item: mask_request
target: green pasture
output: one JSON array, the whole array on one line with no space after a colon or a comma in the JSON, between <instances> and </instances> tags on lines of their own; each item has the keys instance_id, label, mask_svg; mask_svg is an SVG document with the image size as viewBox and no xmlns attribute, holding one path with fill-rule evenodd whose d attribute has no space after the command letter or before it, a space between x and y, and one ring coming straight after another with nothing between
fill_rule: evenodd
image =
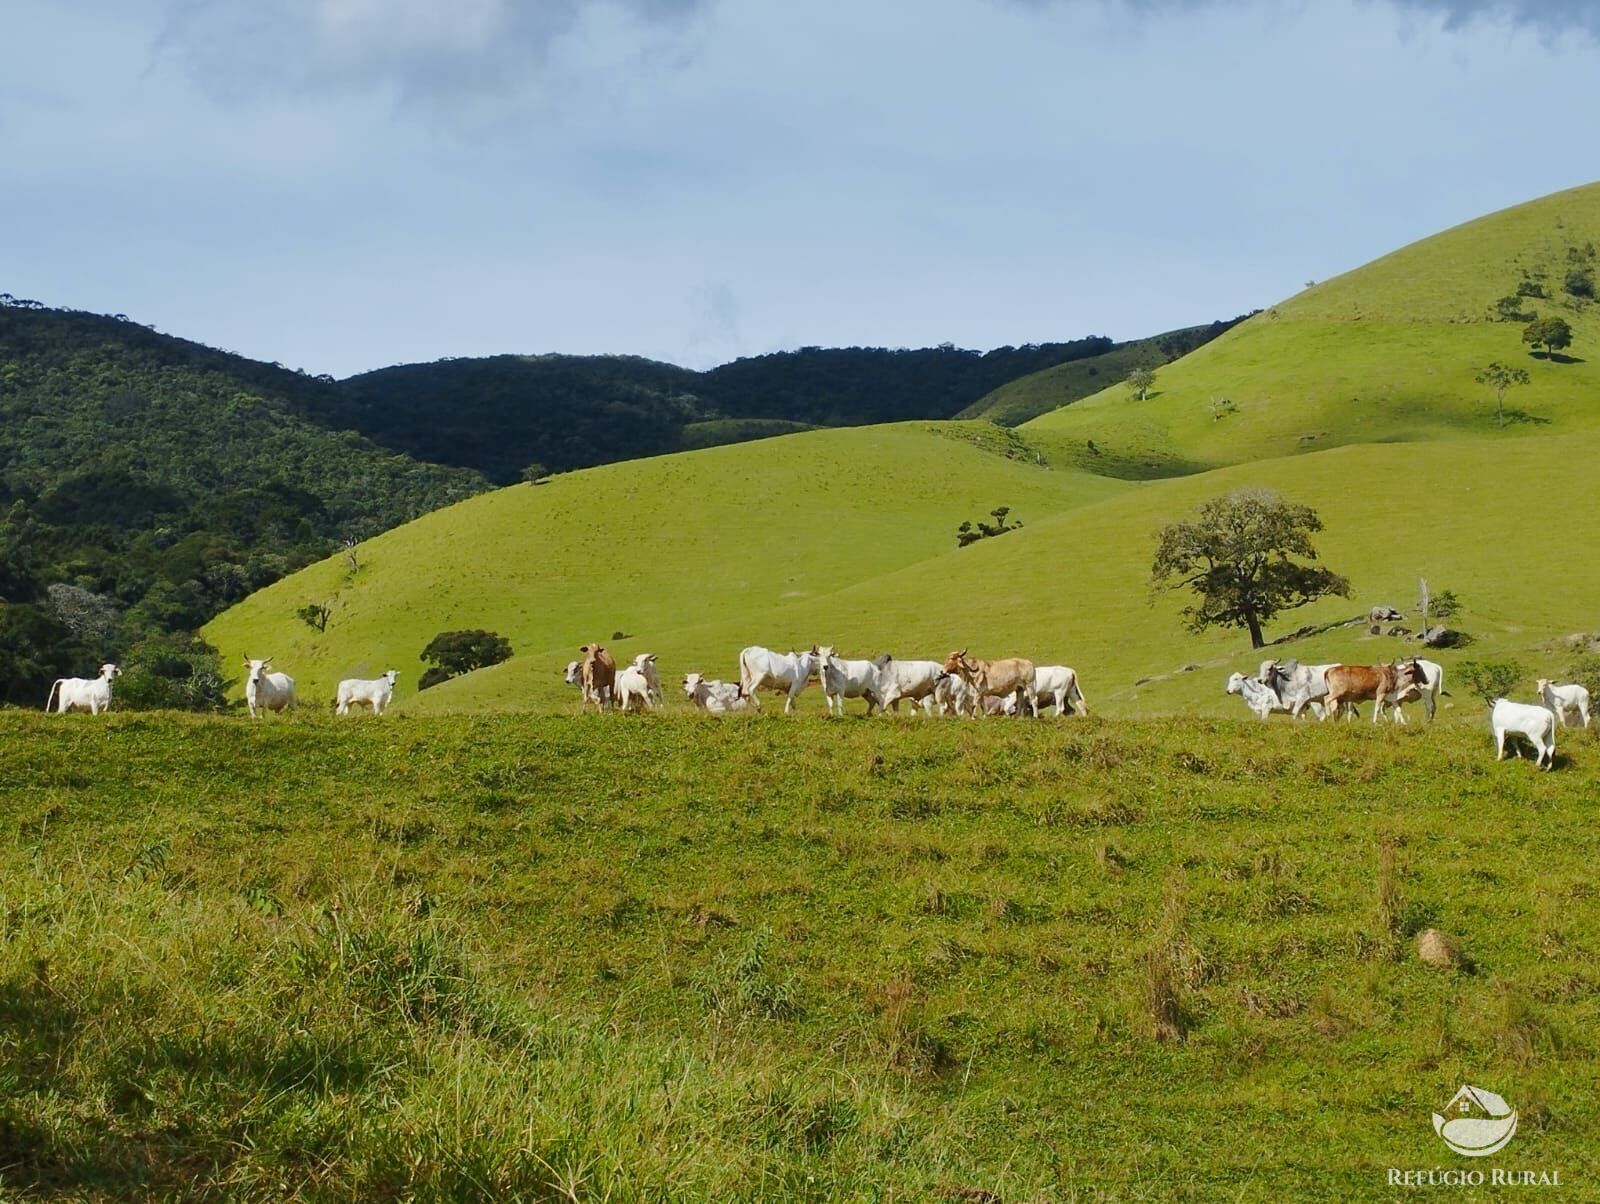
<instances>
[{"instance_id":1,"label":"green pasture","mask_svg":"<svg viewBox=\"0 0 1600 1204\"><path fill-rule=\"evenodd\" d=\"M1464 1166L1435 1139L1429 1118L1464 1081L1500 1093L1521 1112L1516 1140L1490 1166L1556 1171L1578 1196L1594 1192L1600 1114L1600 910L1593 737L1564 741L1555 773L1491 759L1486 730L1217 720L940 723L666 717L273 718L56 717L0 714L7 780L0 809L0 1192L75 1199L753 1200L1392 1199L1386 1169ZM1439 927L1460 950L1455 968L1428 968L1414 954L1416 933Z\"/></svg>"}]
</instances>

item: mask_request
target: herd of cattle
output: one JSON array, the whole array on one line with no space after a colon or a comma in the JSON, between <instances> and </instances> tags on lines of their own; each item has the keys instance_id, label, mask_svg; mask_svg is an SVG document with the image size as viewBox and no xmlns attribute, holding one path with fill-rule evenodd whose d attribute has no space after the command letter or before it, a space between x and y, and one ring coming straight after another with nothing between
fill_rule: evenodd
<instances>
[{"instance_id":1,"label":"herd of cattle","mask_svg":"<svg viewBox=\"0 0 1600 1204\"><path fill-rule=\"evenodd\" d=\"M796 699L814 678L821 684L828 713L843 716L846 699L864 700L868 715L885 710L899 711L901 701L930 714L1037 714L1054 705L1057 716L1089 713L1074 670L1064 666L1039 666L1024 658L989 660L972 657L963 648L943 660L899 660L885 653L872 660L839 658L832 646L814 646L804 653L779 653L756 645L741 651L737 684L690 673L684 677L683 692L699 710L717 714L760 709L759 690L783 694L785 714L793 711ZM648 710L663 700L654 653L641 653L619 671L605 647L593 643L580 649L584 659L567 664L564 680L581 690L583 703L601 709Z\"/></svg>"},{"instance_id":2,"label":"herd of cattle","mask_svg":"<svg viewBox=\"0 0 1600 1204\"><path fill-rule=\"evenodd\" d=\"M900 660L886 654L870 660L840 658L832 646L815 646L804 652L779 653L757 645L740 652L738 682L728 682L689 672L683 680L683 693L700 710L717 715L760 709L760 690L783 694L785 714L814 678L821 686L829 715L843 715L846 699L863 699L869 715L908 703L928 715L1040 715L1052 705L1057 716L1089 713L1075 671L1063 665L1037 665L1025 658L980 659L961 648L942 660ZM1254 678L1235 672L1227 679L1226 694L1239 696L1261 720L1274 714L1356 717L1361 702L1372 702L1374 724L1389 710L1397 723L1405 723L1404 705L1418 701L1432 721L1443 687L1443 666L1423 658L1408 658L1388 664L1356 665L1263 661ZM1556 725L1566 727L1568 712L1576 712L1584 728L1589 727L1589 693L1584 685L1537 681L1540 703L1531 705L1496 698L1490 709L1497 759L1504 759L1508 735L1525 738L1534 748L1539 766L1553 767ZM619 670L604 646L591 644L581 647L582 659L566 665L565 680L580 690L584 705L624 711L652 710L664 701L654 653L641 653ZM95 678L63 678L53 682L45 710L99 713L110 708L112 681L122 670L108 662ZM296 705L294 679L271 669L271 659L246 658L246 705L252 718ZM335 694L337 715L363 705L380 717L392 700L397 671L389 670L377 679L344 679Z\"/></svg>"}]
</instances>

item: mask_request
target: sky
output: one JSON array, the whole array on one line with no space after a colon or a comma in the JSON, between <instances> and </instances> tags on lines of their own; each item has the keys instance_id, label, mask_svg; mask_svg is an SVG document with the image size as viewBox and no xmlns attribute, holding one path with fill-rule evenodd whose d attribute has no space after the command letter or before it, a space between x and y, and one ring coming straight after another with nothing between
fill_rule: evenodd
<instances>
[{"instance_id":1,"label":"sky","mask_svg":"<svg viewBox=\"0 0 1600 1204\"><path fill-rule=\"evenodd\" d=\"M1249 312L1432 232L1600 176L1600 4L1585 0L615 0L0 0L0 291L64 307L111 313L260 359L339 377L395 363L503 353L634 353L696 367L804 345L996 347L1101 334L1126 339Z\"/></svg>"}]
</instances>

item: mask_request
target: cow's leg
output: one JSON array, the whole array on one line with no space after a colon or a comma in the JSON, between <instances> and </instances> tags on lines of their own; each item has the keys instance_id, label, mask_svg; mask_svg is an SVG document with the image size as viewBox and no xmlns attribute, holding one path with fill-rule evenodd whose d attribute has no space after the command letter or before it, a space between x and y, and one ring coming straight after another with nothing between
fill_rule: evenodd
<instances>
[{"instance_id":1,"label":"cow's leg","mask_svg":"<svg viewBox=\"0 0 1600 1204\"><path fill-rule=\"evenodd\" d=\"M1505 746L1505 731L1502 729L1496 729L1494 733L1496 742L1497 754L1496 760L1501 762L1504 758Z\"/></svg>"},{"instance_id":2,"label":"cow's leg","mask_svg":"<svg viewBox=\"0 0 1600 1204\"><path fill-rule=\"evenodd\" d=\"M1431 687L1423 692L1422 699L1427 719L1430 723L1434 721L1437 707L1437 695Z\"/></svg>"}]
</instances>

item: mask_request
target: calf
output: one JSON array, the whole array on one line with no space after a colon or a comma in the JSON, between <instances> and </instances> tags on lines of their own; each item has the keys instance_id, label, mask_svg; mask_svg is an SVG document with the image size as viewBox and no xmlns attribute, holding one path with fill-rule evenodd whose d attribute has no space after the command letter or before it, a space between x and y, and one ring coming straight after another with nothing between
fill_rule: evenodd
<instances>
[{"instance_id":1,"label":"calf","mask_svg":"<svg viewBox=\"0 0 1600 1204\"><path fill-rule=\"evenodd\" d=\"M1241 696L1247 705L1261 720L1265 720L1274 712L1289 713L1291 709L1278 692L1260 680L1247 677L1241 673L1235 672L1227 679L1226 694Z\"/></svg>"},{"instance_id":2,"label":"calf","mask_svg":"<svg viewBox=\"0 0 1600 1204\"><path fill-rule=\"evenodd\" d=\"M601 711L613 704L616 672L614 660L600 644L586 644L579 648L584 655L579 670L584 704L592 703Z\"/></svg>"},{"instance_id":3,"label":"calf","mask_svg":"<svg viewBox=\"0 0 1600 1204\"><path fill-rule=\"evenodd\" d=\"M294 680L284 673L269 670L272 658L256 660L246 657L244 659L248 671L246 682L246 700L249 713L252 718L258 717L258 711L280 711L294 707L296 703Z\"/></svg>"},{"instance_id":4,"label":"calf","mask_svg":"<svg viewBox=\"0 0 1600 1204\"><path fill-rule=\"evenodd\" d=\"M770 688L786 693L784 713L792 713L796 699L819 669L819 649L814 645L809 651L798 655L792 651L788 655L779 654L760 646L749 646L740 653L740 692L757 710L760 706L756 691L762 688Z\"/></svg>"},{"instance_id":5,"label":"calf","mask_svg":"<svg viewBox=\"0 0 1600 1204\"><path fill-rule=\"evenodd\" d=\"M1007 658L996 660L986 660L969 656L965 648L951 653L942 667L946 671L961 677L976 690L978 698L1016 696L1019 705L1025 703L1031 711L1035 702L1035 668L1032 661L1022 658Z\"/></svg>"},{"instance_id":6,"label":"calf","mask_svg":"<svg viewBox=\"0 0 1600 1204\"><path fill-rule=\"evenodd\" d=\"M1590 722L1589 706L1590 693L1582 684L1557 684L1548 679L1538 679L1536 688L1544 704L1556 717L1562 727L1567 726L1566 711L1577 710L1581 719L1581 726L1587 730Z\"/></svg>"},{"instance_id":7,"label":"calf","mask_svg":"<svg viewBox=\"0 0 1600 1204\"><path fill-rule=\"evenodd\" d=\"M76 678L55 679L47 698L46 711L64 714L77 709L87 710L93 716L110 709L112 679L122 674L120 668L111 662L101 665L98 677L92 679Z\"/></svg>"},{"instance_id":8,"label":"calf","mask_svg":"<svg viewBox=\"0 0 1600 1204\"><path fill-rule=\"evenodd\" d=\"M829 714L844 715L844 701L849 698L863 698L867 703L867 715L871 715L882 706L879 685L879 671L889 664L891 658L885 654L872 661L843 659L835 657L832 646L819 647L819 673Z\"/></svg>"},{"instance_id":9,"label":"calf","mask_svg":"<svg viewBox=\"0 0 1600 1204\"><path fill-rule=\"evenodd\" d=\"M663 694L656 666L656 653L639 653L633 660L630 667L638 672L646 681L649 698L657 705L663 701Z\"/></svg>"},{"instance_id":10,"label":"calf","mask_svg":"<svg viewBox=\"0 0 1600 1204\"><path fill-rule=\"evenodd\" d=\"M336 704L336 714L346 715L352 705L365 705L370 707L374 717L381 716L392 699L397 671L392 669L387 671L378 679L347 679L340 681L337 689Z\"/></svg>"},{"instance_id":11,"label":"calf","mask_svg":"<svg viewBox=\"0 0 1600 1204\"><path fill-rule=\"evenodd\" d=\"M653 674L653 666L649 674L637 659L617 673L614 682L614 695L615 705L624 712L639 710L654 710L656 703L650 679Z\"/></svg>"},{"instance_id":12,"label":"calf","mask_svg":"<svg viewBox=\"0 0 1600 1204\"><path fill-rule=\"evenodd\" d=\"M1418 681L1420 674L1415 658L1390 664L1362 666L1336 665L1326 670L1327 693L1324 702L1325 714L1337 714L1342 704L1370 700L1374 702L1373 723L1378 722L1386 706Z\"/></svg>"},{"instance_id":13,"label":"calf","mask_svg":"<svg viewBox=\"0 0 1600 1204\"><path fill-rule=\"evenodd\" d=\"M697 708L708 713L717 714L731 713L746 710L754 700L743 694L738 685L714 679L704 679L700 673L689 673L684 678L684 692Z\"/></svg>"},{"instance_id":14,"label":"calf","mask_svg":"<svg viewBox=\"0 0 1600 1204\"><path fill-rule=\"evenodd\" d=\"M1506 738L1509 733L1524 737L1533 745L1536 752L1536 764L1548 770L1554 766L1556 716L1548 707L1515 703L1500 697L1492 703L1491 720L1498 760L1504 760Z\"/></svg>"},{"instance_id":15,"label":"calf","mask_svg":"<svg viewBox=\"0 0 1600 1204\"><path fill-rule=\"evenodd\" d=\"M942 715L948 711L958 716L976 717L977 693L961 676L943 672L937 682L932 696L937 713Z\"/></svg>"}]
</instances>

